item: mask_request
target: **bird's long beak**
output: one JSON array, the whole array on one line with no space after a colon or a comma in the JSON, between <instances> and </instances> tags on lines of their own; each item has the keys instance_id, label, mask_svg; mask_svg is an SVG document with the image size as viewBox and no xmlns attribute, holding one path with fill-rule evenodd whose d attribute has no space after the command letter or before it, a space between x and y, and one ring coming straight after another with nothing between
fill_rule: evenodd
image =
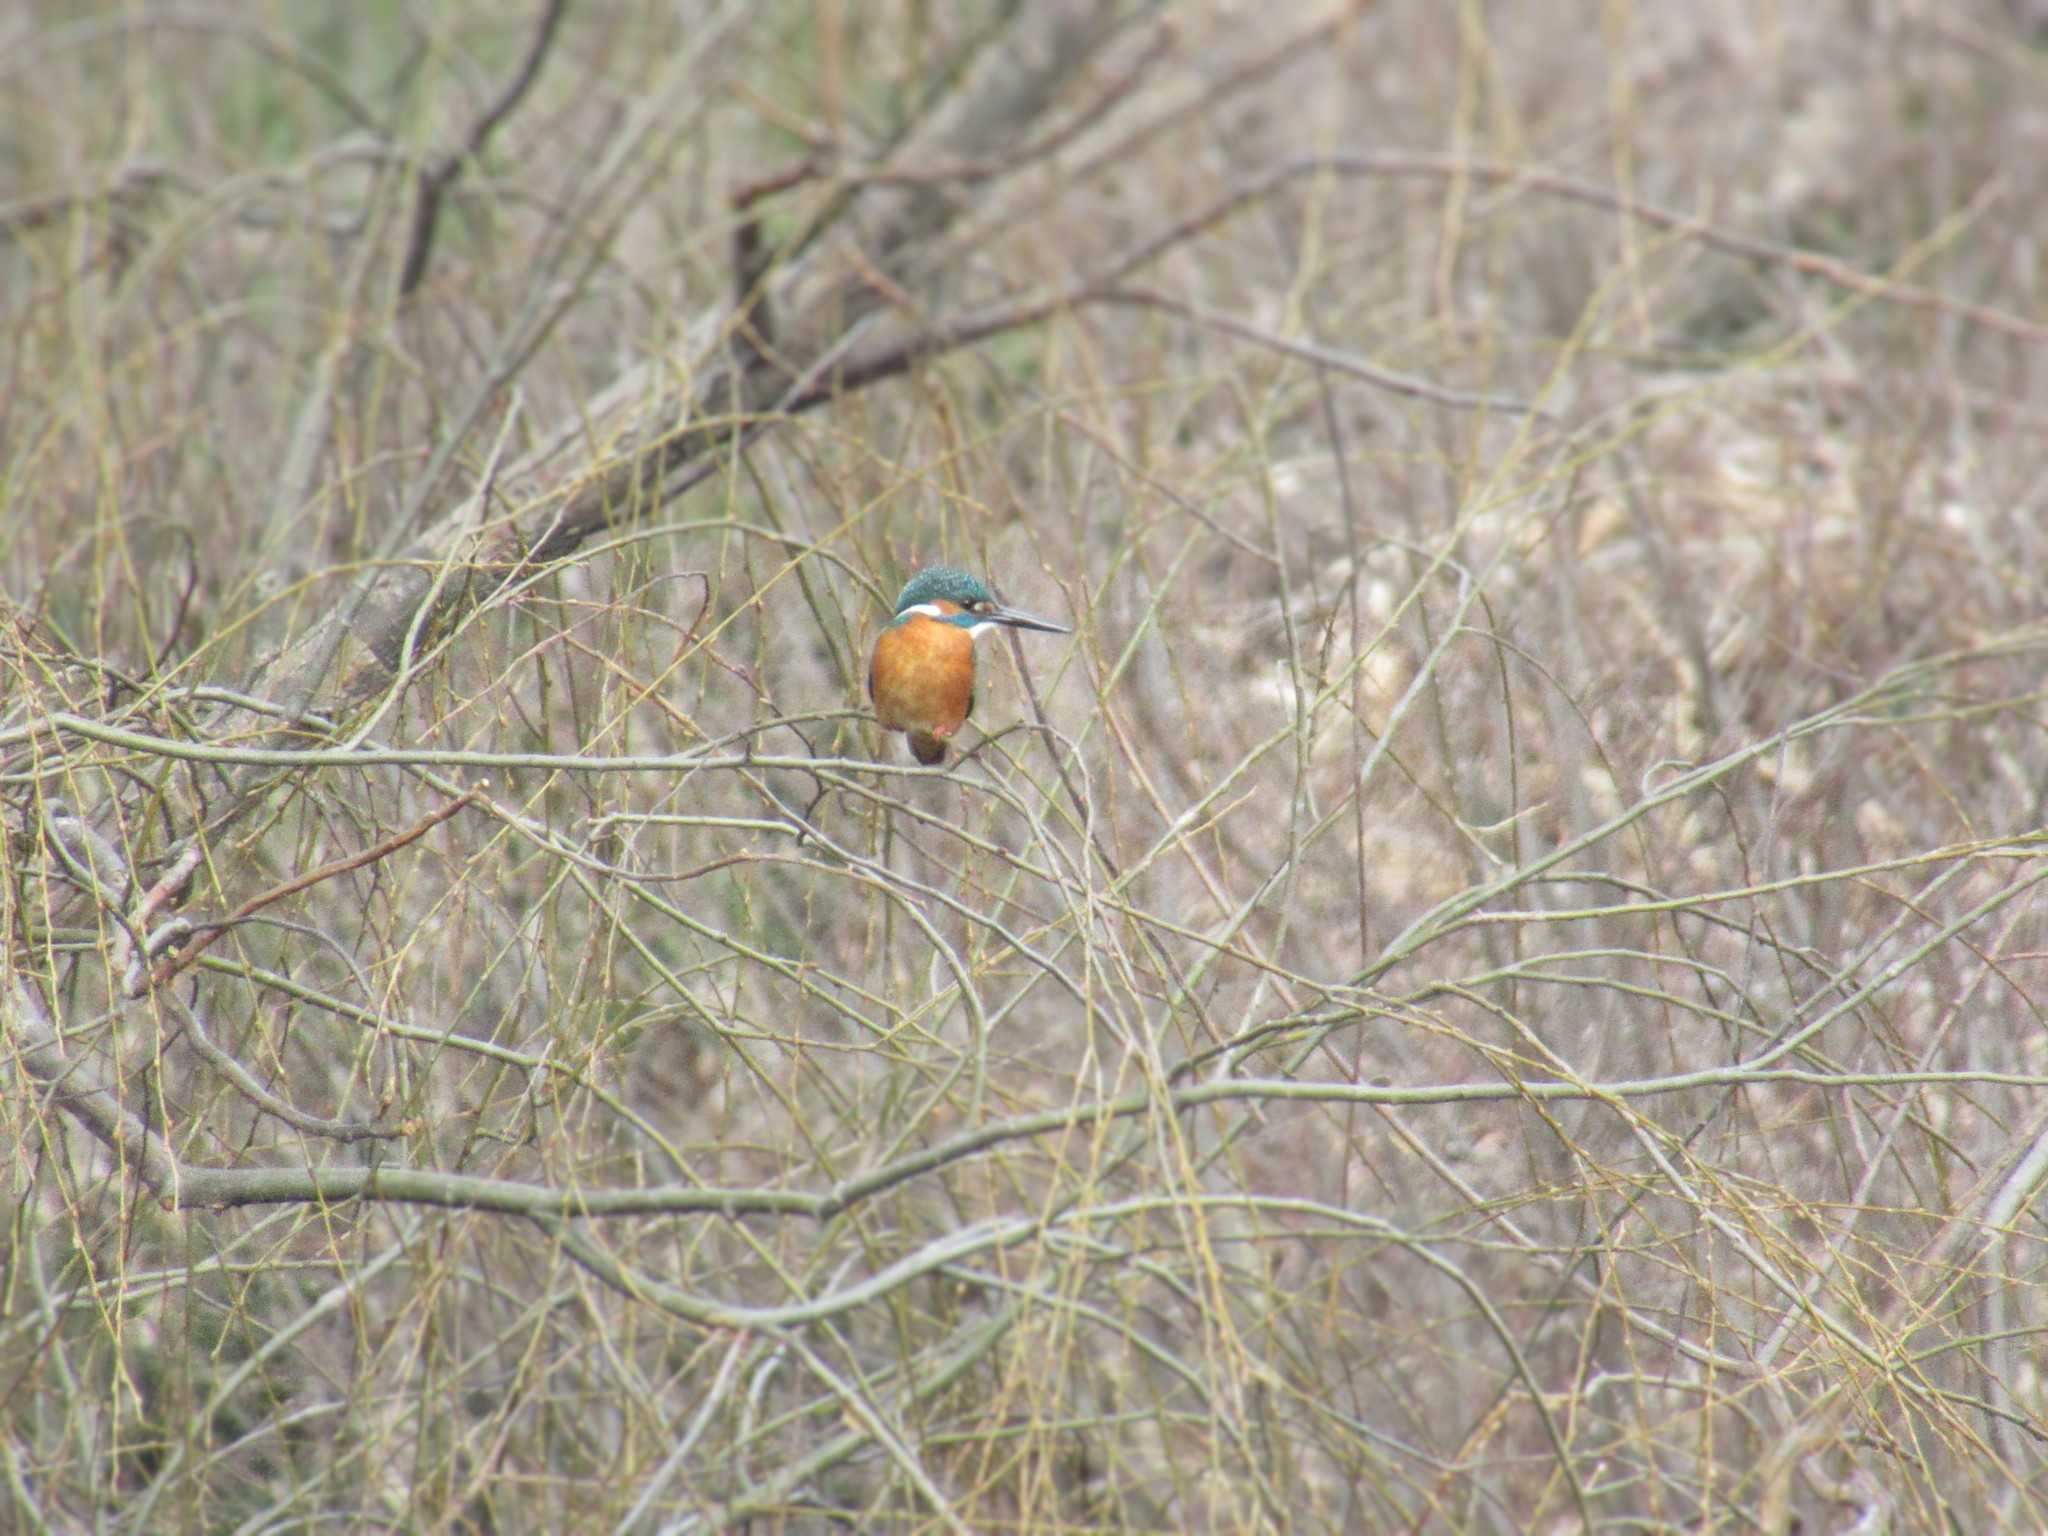
<instances>
[{"instance_id":1,"label":"bird's long beak","mask_svg":"<svg viewBox=\"0 0 2048 1536\"><path fill-rule=\"evenodd\" d=\"M988 620L1015 628L1060 634L1072 633L1071 627L1045 619L1017 609L998 605L982 616Z\"/></svg>"}]
</instances>

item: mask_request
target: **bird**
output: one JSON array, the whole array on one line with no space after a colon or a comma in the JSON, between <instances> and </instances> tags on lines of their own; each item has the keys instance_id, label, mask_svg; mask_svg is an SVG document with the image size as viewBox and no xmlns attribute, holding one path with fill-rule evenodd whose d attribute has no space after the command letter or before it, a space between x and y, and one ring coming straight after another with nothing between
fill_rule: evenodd
<instances>
[{"instance_id":1,"label":"bird","mask_svg":"<svg viewBox=\"0 0 2048 1536\"><path fill-rule=\"evenodd\" d=\"M929 767L944 762L950 740L972 711L975 697L974 641L995 625L1058 634L1072 633L1070 627L1000 604L983 581L967 571L947 566L933 566L916 572L901 590L892 619L877 638L870 662L867 686L883 729L906 732L914 758Z\"/></svg>"}]
</instances>

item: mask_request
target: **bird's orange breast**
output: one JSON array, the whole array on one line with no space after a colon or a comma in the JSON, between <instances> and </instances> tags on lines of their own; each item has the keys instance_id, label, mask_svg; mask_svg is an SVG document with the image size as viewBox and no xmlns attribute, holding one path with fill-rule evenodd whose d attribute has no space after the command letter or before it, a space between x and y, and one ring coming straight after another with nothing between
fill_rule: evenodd
<instances>
[{"instance_id":1,"label":"bird's orange breast","mask_svg":"<svg viewBox=\"0 0 2048 1536\"><path fill-rule=\"evenodd\" d=\"M869 686L878 719L886 729L920 732L946 740L956 731L971 709L974 689L974 642L967 630L917 614L884 630L877 640L870 667Z\"/></svg>"}]
</instances>

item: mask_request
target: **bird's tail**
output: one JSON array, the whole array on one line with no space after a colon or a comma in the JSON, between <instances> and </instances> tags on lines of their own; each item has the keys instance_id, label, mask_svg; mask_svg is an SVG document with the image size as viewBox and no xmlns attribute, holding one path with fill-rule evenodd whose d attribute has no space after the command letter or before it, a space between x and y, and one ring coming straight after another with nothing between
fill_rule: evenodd
<instances>
[{"instance_id":1,"label":"bird's tail","mask_svg":"<svg viewBox=\"0 0 2048 1536\"><path fill-rule=\"evenodd\" d=\"M919 763L926 766L937 765L943 761L947 752L947 743L933 735L913 731L908 734L909 745L914 756Z\"/></svg>"}]
</instances>

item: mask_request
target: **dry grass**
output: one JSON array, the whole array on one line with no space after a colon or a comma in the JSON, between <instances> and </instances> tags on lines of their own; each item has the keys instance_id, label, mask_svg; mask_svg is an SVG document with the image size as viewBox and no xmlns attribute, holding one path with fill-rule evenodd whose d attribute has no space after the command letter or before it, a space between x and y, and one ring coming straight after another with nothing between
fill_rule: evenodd
<instances>
[{"instance_id":1,"label":"dry grass","mask_svg":"<svg viewBox=\"0 0 2048 1536\"><path fill-rule=\"evenodd\" d=\"M1 1525L26 1530L2036 1530L2048 1521L2039 1194L2048 1150L2042 659L2042 44L2024 6L1640 5L682 5L71 7L37 0L0 25L0 1026ZM905 571L946 557L1078 631L988 648L970 752L926 774L863 716L865 652Z\"/></svg>"}]
</instances>

